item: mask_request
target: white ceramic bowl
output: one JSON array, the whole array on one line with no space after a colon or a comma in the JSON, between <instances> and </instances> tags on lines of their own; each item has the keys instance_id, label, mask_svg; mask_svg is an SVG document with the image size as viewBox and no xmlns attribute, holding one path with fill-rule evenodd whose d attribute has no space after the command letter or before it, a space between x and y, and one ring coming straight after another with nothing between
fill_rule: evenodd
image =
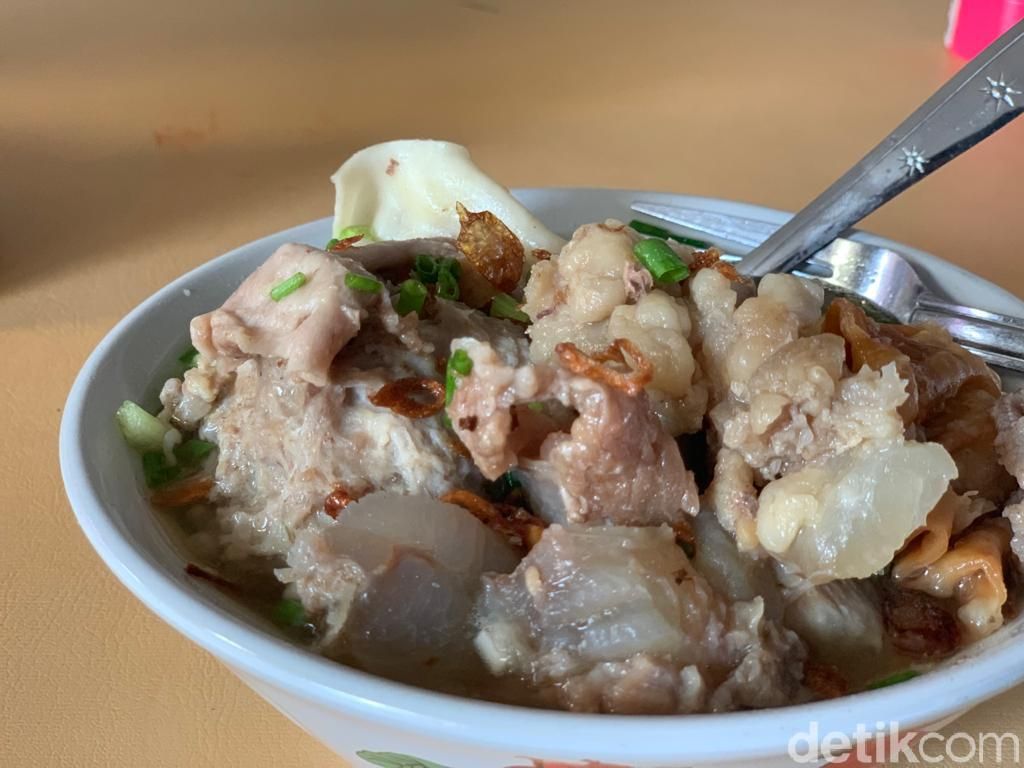
<instances>
[{"instance_id":1,"label":"white ceramic bowl","mask_svg":"<svg viewBox=\"0 0 1024 768\"><path fill-rule=\"evenodd\" d=\"M696 716L606 716L532 710L451 697L390 682L329 661L288 643L269 623L183 572L183 559L146 503L135 459L116 430L113 413L125 398L154 403L160 382L172 371L175 357L185 346L189 318L215 307L280 244L291 241L321 244L329 238L330 222L326 218L256 241L214 260L171 283L137 307L109 333L86 362L69 395L61 426L60 460L67 493L82 529L113 573L156 614L217 657L272 704L357 767L382 764L412 768L505 768L509 766L573 766L591 761L642 768L674 768L699 765L786 765L789 740L817 723L819 733L854 733L859 723L873 730L877 721L898 721L905 730L931 728L1024 680L1024 644L1019 639L1024 624L1020 619L927 675L893 687L820 703L772 710ZM629 220L629 202L639 197L782 222L783 213L753 206L703 198L611 190L522 190L516 193L553 230L570 234L577 224L612 217ZM917 265L930 285L958 302L1024 316L1024 303L984 280L922 252L863 234L858 238L895 247ZM418 757L387 760L374 752Z\"/></svg>"}]
</instances>

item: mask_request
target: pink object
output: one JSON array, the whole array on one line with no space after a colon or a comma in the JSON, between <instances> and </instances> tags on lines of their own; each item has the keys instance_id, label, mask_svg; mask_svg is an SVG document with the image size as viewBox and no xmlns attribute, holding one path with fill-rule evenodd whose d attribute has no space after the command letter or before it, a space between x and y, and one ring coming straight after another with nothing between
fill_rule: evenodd
<instances>
[{"instance_id":1,"label":"pink object","mask_svg":"<svg viewBox=\"0 0 1024 768\"><path fill-rule=\"evenodd\" d=\"M1024 18L1024 0L953 0L949 12L949 25L946 32L945 43L946 47L956 54L967 59L972 58L1017 22Z\"/></svg>"}]
</instances>

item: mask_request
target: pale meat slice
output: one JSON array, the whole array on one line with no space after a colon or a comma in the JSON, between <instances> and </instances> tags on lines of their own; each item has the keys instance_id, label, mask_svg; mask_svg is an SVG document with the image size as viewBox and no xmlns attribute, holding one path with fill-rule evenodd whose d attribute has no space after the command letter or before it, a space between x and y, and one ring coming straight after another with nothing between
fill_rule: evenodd
<instances>
[{"instance_id":1,"label":"pale meat slice","mask_svg":"<svg viewBox=\"0 0 1024 768\"><path fill-rule=\"evenodd\" d=\"M663 429L644 395L630 396L603 383L547 365L509 366L488 344L469 339L456 340L452 348L465 350L474 364L469 375L459 380L448 413L457 433L485 477L494 479L513 466L525 466L546 476L547 486L557 488L564 511L564 521L576 523L654 524L679 521L683 516L697 513L698 491L692 473L687 471L675 440ZM539 456L520 456L527 446L519 429L513 406L552 399L578 413L568 432L552 431L539 444Z\"/></svg>"},{"instance_id":2,"label":"pale meat slice","mask_svg":"<svg viewBox=\"0 0 1024 768\"><path fill-rule=\"evenodd\" d=\"M331 362L344 345L356 335L371 311L383 327L398 335L412 348L418 344L412 321L399 318L392 308L386 291L366 292L354 289L346 284L348 274L371 278L366 269L354 260L303 245L287 244L280 247L269 259L247 278L219 309L192 319L191 330L193 344L204 358L222 358L238 361L254 357L283 359L287 373L317 386L326 386ZM305 275L305 284L277 302L271 298L271 289L298 273Z\"/></svg>"},{"instance_id":3,"label":"pale meat slice","mask_svg":"<svg viewBox=\"0 0 1024 768\"><path fill-rule=\"evenodd\" d=\"M457 488L479 489L480 478L471 461L456 450L456 440L439 415L413 419L370 401L385 384L405 377L439 379L435 357L425 351L447 349L454 334L489 340L502 358L513 364L526 359L526 340L514 324L471 311L453 302L437 301L418 323L417 332L424 341L423 351L410 349L374 316L365 319L358 334L334 357L325 386L316 386L288 372L283 358L205 358L180 381L172 379L165 387L161 398L172 421L198 426L200 436L218 445L213 497L218 506L206 529L222 559L236 565L251 557L281 555L287 551L296 532L325 505L325 498L339 486L353 497L375 490L438 497Z\"/></svg>"},{"instance_id":4,"label":"pale meat slice","mask_svg":"<svg viewBox=\"0 0 1024 768\"><path fill-rule=\"evenodd\" d=\"M579 711L658 714L718 711L789 704L799 691L804 649L797 636L766 616L762 597L732 603L714 591L689 562L668 527L593 527L570 529L552 525L511 575L486 575L478 610L477 651L494 675L517 675L556 698L563 708Z\"/></svg>"}]
</instances>

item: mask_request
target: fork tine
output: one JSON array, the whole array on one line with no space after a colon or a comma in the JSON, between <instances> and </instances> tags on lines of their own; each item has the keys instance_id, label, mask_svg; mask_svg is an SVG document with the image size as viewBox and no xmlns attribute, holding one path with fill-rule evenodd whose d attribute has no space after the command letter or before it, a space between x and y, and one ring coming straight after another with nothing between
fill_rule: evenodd
<instances>
[{"instance_id":1,"label":"fork tine","mask_svg":"<svg viewBox=\"0 0 1024 768\"><path fill-rule=\"evenodd\" d=\"M985 361L988 365L1019 373L1024 373L1024 361L1018 357L993 350L981 348L969 344L957 339L957 343L965 349Z\"/></svg>"},{"instance_id":2,"label":"fork tine","mask_svg":"<svg viewBox=\"0 0 1024 768\"><path fill-rule=\"evenodd\" d=\"M715 240L723 240L752 249L768 238L779 227L773 223L693 208L641 201L636 201L631 206L631 210L696 232ZM791 272L797 276L827 280L833 276L832 267L827 261L816 255ZM742 256L730 255L722 258L735 262L741 261Z\"/></svg>"},{"instance_id":3,"label":"fork tine","mask_svg":"<svg viewBox=\"0 0 1024 768\"><path fill-rule=\"evenodd\" d=\"M778 227L770 223L686 207L638 201L630 205L633 211L666 221L709 236L753 248L768 238Z\"/></svg>"}]
</instances>

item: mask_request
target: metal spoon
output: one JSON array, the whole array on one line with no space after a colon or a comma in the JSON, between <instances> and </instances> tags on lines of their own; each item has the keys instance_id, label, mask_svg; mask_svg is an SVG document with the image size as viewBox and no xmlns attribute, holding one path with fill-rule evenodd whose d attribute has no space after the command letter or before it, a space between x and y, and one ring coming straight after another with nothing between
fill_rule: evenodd
<instances>
[{"instance_id":1,"label":"metal spoon","mask_svg":"<svg viewBox=\"0 0 1024 768\"><path fill-rule=\"evenodd\" d=\"M866 156L763 243L741 260L739 270L753 276L789 271L880 206L1017 117L1024 111L1024 24L1022 20L973 59Z\"/></svg>"}]
</instances>

